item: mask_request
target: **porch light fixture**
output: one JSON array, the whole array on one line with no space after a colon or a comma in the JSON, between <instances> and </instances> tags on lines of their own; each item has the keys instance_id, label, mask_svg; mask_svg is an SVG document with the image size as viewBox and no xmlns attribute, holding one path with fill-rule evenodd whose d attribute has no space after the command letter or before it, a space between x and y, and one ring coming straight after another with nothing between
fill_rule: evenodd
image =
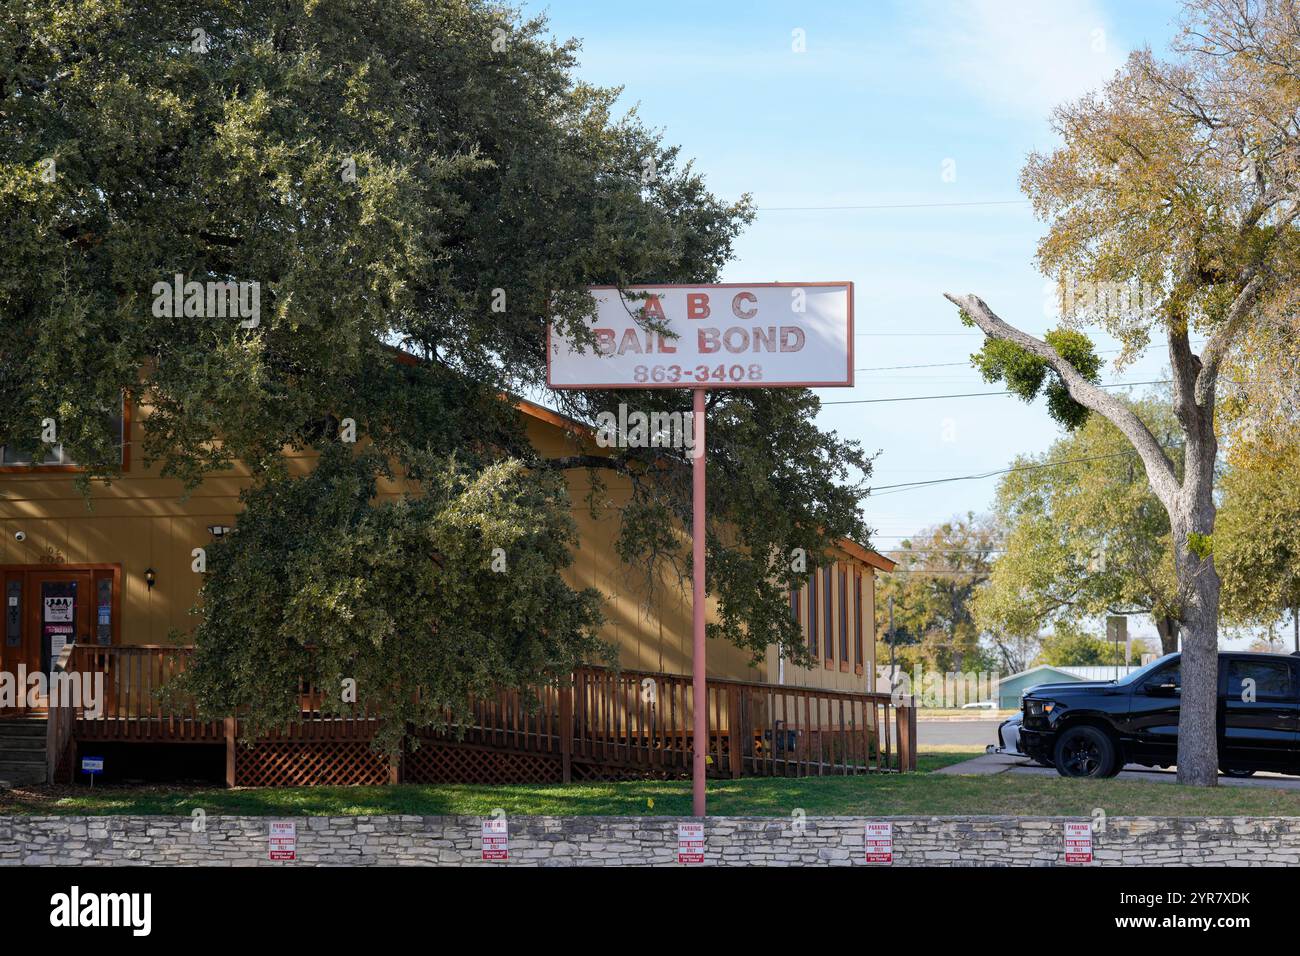
<instances>
[{"instance_id":1,"label":"porch light fixture","mask_svg":"<svg viewBox=\"0 0 1300 956\"><path fill-rule=\"evenodd\" d=\"M214 538L221 538L228 534L232 531L232 527L221 525L208 526L207 529Z\"/></svg>"},{"instance_id":2,"label":"porch light fixture","mask_svg":"<svg viewBox=\"0 0 1300 956\"><path fill-rule=\"evenodd\" d=\"M144 575L148 590L152 590L156 582L156 572L152 567L148 567L145 572Z\"/></svg>"}]
</instances>

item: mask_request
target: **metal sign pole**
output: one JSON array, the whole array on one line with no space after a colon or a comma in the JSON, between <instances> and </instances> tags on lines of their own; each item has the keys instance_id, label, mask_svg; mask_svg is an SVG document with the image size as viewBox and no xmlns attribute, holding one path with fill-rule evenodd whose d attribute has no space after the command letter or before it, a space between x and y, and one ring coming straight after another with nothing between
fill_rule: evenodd
<instances>
[{"instance_id":1,"label":"metal sign pole","mask_svg":"<svg viewBox=\"0 0 1300 956\"><path fill-rule=\"evenodd\" d=\"M693 816L700 817L706 816L706 759L709 749L706 672L706 629L705 546L706 496L705 389L693 389L693 426L696 451L692 466L693 488L693 643L692 667L693 687Z\"/></svg>"}]
</instances>

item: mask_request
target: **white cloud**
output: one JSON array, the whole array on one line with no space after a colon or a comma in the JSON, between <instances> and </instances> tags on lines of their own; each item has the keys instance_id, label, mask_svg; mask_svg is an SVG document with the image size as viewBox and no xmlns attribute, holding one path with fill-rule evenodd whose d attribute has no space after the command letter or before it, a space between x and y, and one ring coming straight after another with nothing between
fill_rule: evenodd
<instances>
[{"instance_id":1,"label":"white cloud","mask_svg":"<svg viewBox=\"0 0 1300 956\"><path fill-rule=\"evenodd\" d=\"M1054 106L1102 86L1121 64L1127 53L1104 13L1093 0L934 0L917 8L926 24L912 33L920 45L929 49L950 79L981 96L994 112L1046 117Z\"/></svg>"}]
</instances>

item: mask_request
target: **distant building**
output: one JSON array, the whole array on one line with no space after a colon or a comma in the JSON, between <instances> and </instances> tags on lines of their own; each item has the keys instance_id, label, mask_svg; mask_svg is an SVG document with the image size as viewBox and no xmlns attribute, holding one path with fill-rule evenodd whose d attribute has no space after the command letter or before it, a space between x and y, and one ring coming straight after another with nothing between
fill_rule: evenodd
<instances>
[{"instance_id":1,"label":"distant building","mask_svg":"<svg viewBox=\"0 0 1300 956\"><path fill-rule=\"evenodd\" d=\"M1040 665L1002 678L997 685L998 706L1002 709L1017 709L1020 705L1020 698L1025 690L1039 684L1052 683L1117 680L1138 669L1138 665L1065 666Z\"/></svg>"}]
</instances>

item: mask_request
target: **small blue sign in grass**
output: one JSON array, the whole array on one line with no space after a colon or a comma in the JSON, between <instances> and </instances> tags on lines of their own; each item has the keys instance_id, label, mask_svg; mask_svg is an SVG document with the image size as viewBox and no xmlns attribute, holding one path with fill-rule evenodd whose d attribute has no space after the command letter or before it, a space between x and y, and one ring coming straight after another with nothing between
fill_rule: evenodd
<instances>
[{"instance_id":1,"label":"small blue sign in grass","mask_svg":"<svg viewBox=\"0 0 1300 956\"><path fill-rule=\"evenodd\" d=\"M94 777L103 773L104 767L104 758L87 756L81 759L81 771L90 776L90 784L93 788Z\"/></svg>"}]
</instances>

